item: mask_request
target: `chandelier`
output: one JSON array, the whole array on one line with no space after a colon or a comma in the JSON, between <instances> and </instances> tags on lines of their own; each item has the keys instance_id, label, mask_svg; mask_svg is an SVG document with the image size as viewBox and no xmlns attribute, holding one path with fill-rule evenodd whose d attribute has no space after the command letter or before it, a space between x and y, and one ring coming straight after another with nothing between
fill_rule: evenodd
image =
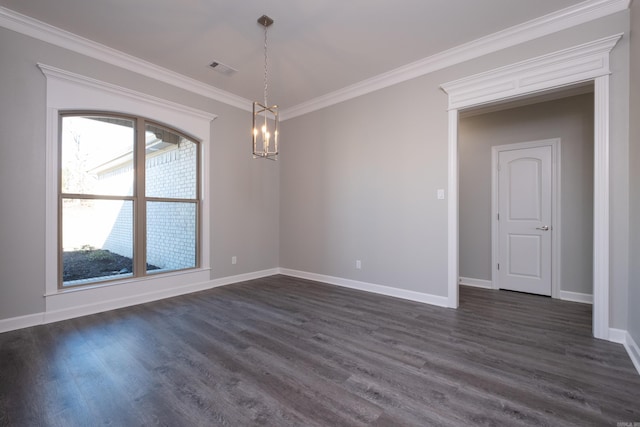
<instances>
[{"instance_id":1,"label":"chandelier","mask_svg":"<svg viewBox=\"0 0 640 427\"><path fill-rule=\"evenodd\" d=\"M254 158L263 158L275 160L278 154L278 109L277 105L269 106L267 98L268 92L268 79L267 32L268 27L275 22L270 17L263 15L256 21L264 27L264 103L253 101L253 108L252 145Z\"/></svg>"}]
</instances>

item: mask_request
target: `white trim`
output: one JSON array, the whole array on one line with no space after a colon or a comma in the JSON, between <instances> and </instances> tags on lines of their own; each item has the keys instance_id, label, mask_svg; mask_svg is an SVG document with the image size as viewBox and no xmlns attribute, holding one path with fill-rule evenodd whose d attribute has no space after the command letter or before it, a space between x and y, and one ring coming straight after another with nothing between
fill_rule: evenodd
<instances>
[{"instance_id":1,"label":"white trim","mask_svg":"<svg viewBox=\"0 0 640 427\"><path fill-rule=\"evenodd\" d=\"M589 93L593 94L593 86L592 82L585 82L585 83L572 86L561 91L553 90L546 92L539 93L534 96L526 96L522 98L511 99L471 108L460 113L460 117L465 119L467 118L503 110L506 108L510 109L522 107L535 104L557 100Z\"/></svg>"},{"instance_id":2,"label":"white trim","mask_svg":"<svg viewBox=\"0 0 640 427\"><path fill-rule=\"evenodd\" d=\"M609 53L623 35L618 34L541 56L440 85L449 96L449 109L459 109L516 98L533 93L541 92L554 88L567 86L582 82L590 81L610 73L609 64Z\"/></svg>"},{"instance_id":3,"label":"white trim","mask_svg":"<svg viewBox=\"0 0 640 427\"><path fill-rule=\"evenodd\" d=\"M72 83L82 87L93 88L119 96L127 98L137 102L142 102L162 108L168 108L180 113L186 113L210 121L214 120L218 116L212 113L177 103L144 93L105 82L41 63L36 64L48 79L55 79Z\"/></svg>"},{"instance_id":4,"label":"white trim","mask_svg":"<svg viewBox=\"0 0 640 427\"><path fill-rule=\"evenodd\" d=\"M60 321L140 304L191 293L210 289L227 285L274 275L279 273L279 269L276 268L210 280L206 280L184 286L180 285L158 290L152 290L134 295L126 296L117 296L103 300L91 301L78 305L58 308L39 313L0 320L0 333L48 323ZM76 292L65 292L66 296L75 293L81 295L82 291ZM63 297L59 293L57 297Z\"/></svg>"},{"instance_id":5,"label":"white trim","mask_svg":"<svg viewBox=\"0 0 640 427\"><path fill-rule=\"evenodd\" d=\"M475 279L474 278L460 277L459 280L459 285L487 289L493 289L493 284L491 280Z\"/></svg>"},{"instance_id":6,"label":"white trim","mask_svg":"<svg viewBox=\"0 0 640 427\"><path fill-rule=\"evenodd\" d=\"M609 246L610 225L609 212L610 208L609 201L610 184L609 179L610 175L609 164L609 76L605 75L595 79L594 106L594 210L593 215L594 225L593 248L593 295L594 301L593 332L595 337L606 339L609 328L609 259L610 255Z\"/></svg>"},{"instance_id":7,"label":"white trim","mask_svg":"<svg viewBox=\"0 0 640 427\"><path fill-rule=\"evenodd\" d=\"M593 304L593 295L589 294L572 292L568 291L559 290L559 299L566 301L588 304ZM459 285L464 286L486 289L495 289L492 281L488 280L477 279L464 277L459 277Z\"/></svg>"},{"instance_id":8,"label":"white trim","mask_svg":"<svg viewBox=\"0 0 640 427\"><path fill-rule=\"evenodd\" d=\"M559 293L559 297L561 300L580 303L589 304L593 304L593 294L580 293L568 291L562 291L562 289Z\"/></svg>"},{"instance_id":9,"label":"white trim","mask_svg":"<svg viewBox=\"0 0 640 427\"><path fill-rule=\"evenodd\" d=\"M630 0L588 0L514 26L436 54L352 85L282 110L279 115L281 121L314 111L329 106L475 58L618 12L629 8ZM0 7L0 26L52 44L155 79L246 111L251 111L251 101L231 93L156 65L133 56L87 39L4 7Z\"/></svg>"},{"instance_id":10,"label":"white trim","mask_svg":"<svg viewBox=\"0 0 640 427\"><path fill-rule=\"evenodd\" d=\"M0 26L57 46L67 49L143 75L174 86L247 111L251 111L251 101L231 93L212 86L141 59L61 29L4 7L0 7Z\"/></svg>"},{"instance_id":11,"label":"white trim","mask_svg":"<svg viewBox=\"0 0 640 427\"><path fill-rule=\"evenodd\" d=\"M492 159L491 166L492 185L491 194L491 203L492 279L493 289L500 289L498 265L499 259L499 232L497 219L498 209L498 189L497 170L499 153L505 151L550 146L552 150L552 163L551 168L552 178L551 182L552 188L551 215L552 235L551 298L560 298L561 280L561 208L560 204L561 196L561 142L559 138L552 139L508 144L490 147Z\"/></svg>"},{"instance_id":12,"label":"white trim","mask_svg":"<svg viewBox=\"0 0 640 427\"><path fill-rule=\"evenodd\" d=\"M449 302L458 301L458 241L457 206L458 192L457 181L458 143L457 139L458 109L471 107L505 100L511 97L527 95L594 79L594 119L595 123L594 138L594 261L593 287L594 291L593 316L593 333L596 338L608 339L609 329L609 131L609 53L623 35L619 34L581 45L445 84L441 86L448 94L450 107L448 148L449 156L449 200L457 201L450 204L448 229L449 243L448 278ZM532 84L517 84L531 78ZM539 74L531 74L532 69Z\"/></svg>"},{"instance_id":13,"label":"white trim","mask_svg":"<svg viewBox=\"0 0 640 427\"><path fill-rule=\"evenodd\" d=\"M630 0L588 0L560 10L455 47L387 72L324 95L285 109L280 112L281 121L302 115L412 79L416 78L453 65L476 58L587 22L627 9L630 4Z\"/></svg>"},{"instance_id":14,"label":"white trim","mask_svg":"<svg viewBox=\"0 0 640 427\"><path fill-rule=\"evenodd\" d=\"M336 277L284 268L279 268L280 274L325 283L342 287L364 291L403 299L443 307L448 307L448 299L445 297L381 285L358 281Z\"/></svg>"},{"instance_id":15,"label":"white trim","mask_svg":"<svg viewBox=\"0 0 640 427\"><path fill-rule=\"evenodd\" d=\"M216 279L210 280L214 287L224 286L232 284L258 279L275 275L281 274L280 268L272 268L253 272L245 273L237 275L232 276L228 276Z\"/></svg>"},{"instance_id":16,"label":"white trim","mask_svg":"<svg viewBox=\"0 0 640 427\"><path fill-rule=\"evenodd\" d=\"M90 289L82 289L76 292L60 292L56 294L46 295L46 310L44 314L44 323L50 323L107 311L190 293L208 289L214 286L206 278L208 274L201 275L205 280L184 284L180 283L172 286L157 286L157 282L152 286L143 286L146 284L140 282L121 284L123 286L108 286ZM135 286L135 292L131 292L131 286ZM163 284L171 282L165 279Z\"/></svg>"},{"instance_id":17,"label":"white trim","mask_svg":"<svg viewBox=\"0 0 640 427\"><path fill-rule=\"evenodd\" d=\"M277 274L277 268L211 280L198 281L184 285L170 286L164 289L158 289L162 284L155 283L153 287L146 289L152 289L145 292L133 294L128 290L124 293L120 292L107 294L103 299L95 298L75 298L71 301L64 302L47 300L47 310L44 314L44 323L49 323L106 311L145 303L158 300L210 289L235 283L265 277ZM60 298L76 295L64 293L57 296ZM165 283L172 283L165 277ZM76 292L81 297L82 292ZM112 289L104 287L108 291Z\"/></svg>"},{"instance_id":18,"label":"white trim","mask_svg":"<svg viewBox=\"0 0 640 427\"><path fill-rule=\"evenodd\" d=\"M625 348L631 359L631 360L640 375L640 348L628 331L625 331L625 337L624 344Z\"/></svg>"},{"instance_id":19,"label":"white trim","mask_svg":"<svg viewBox=\"0 0 640 427\"><path fill-rule=\"evenodd\" d=\"M627 331L619 329L611 328L610 327L608 337L608 341L616 343L623 344L625 343L626 332Z\"/></svg>"},{"instance_id":20,"label":"white trim","mask_svg":"<svg viewBox=\"0 0 640 427\"><path fill-rule=\"evenodd\" d=\"M121 292L117 290L130 286L134 286L150 282L154 282L145 293L158 291L158 283L159 279L169 283L169 287L178 286L186 286L208 280L211 273L210 269L193 269L173 271L168 272L161 275L150 275L142 277L130 277L107 282L95 282L87 281L87 285L52 290L48 290L43 296L51 301L65 299L68 295L78 293L80 294L98 292L104 293L111 292L117 292L122 294L116 298L133 296L125 291ZM114 291L110 290L110 288L117 289Z\"/></svg>"},{"instance_id":21,"label":"white trim","mask_svg":"<svg viewBox=\"0 0 640 427\"><path fill-rule=\"evenodd\" d=\"M2 333L14 330L26 328L39 325L43 323L44 313L37 313L33 314L4 319L0 320L0 333Z\"/></svg>"},{"instance_id":22,"label":"white trim","mask_svg":"<svg viewBox=\"0 0 640 427\"><path fill-rule=\"evenodd\" d=\"M94 79L44 64L38 62L38 66L49 81L56 80L68 83L72 83L80 87L96 89L103 93L108 93L120 98L128 98L134 105L142 103L164 110L170 110L179 115L189 115L210 122L216 119L217 115L147 94ZM209 144L204 142L210 139L206 137L200 145L201 187L202 217L207 219L210 208L208 197L208 185L210 177ZM202 267L208 268L210 260L210 221L200 221L201 233L204 238L201 245L201 259L205 260ZM47 117L48 129L48 141L57 141L57 132L58 108L49 108ZM53 277L57 268L57 253L47 252L45 269L48 277ZM49 179L47 183L47 206L53 206L57 197L57 180ZM57 151L54 145L47 143L46 153L49 160L47 164L51 171L57 170ZM46 219L47 227L57 227L57 215L48 215ZM193 134L193 129L184 127L183 130L189 134ZM47 294L51 293L52 285L47 287ZM50 102L49 97L47 97L48 105ZM132 110L132 114L139 114ZM124 112L121 108L118 112Z\"/></svg>"},{"instance_id":23,"label":"white trim","mask_svg":"<svg viewBox=\"0 0 640 427\"><path fill-rule=\"evenodd\" d=\"M45 293L49 293L57 289L57 277L59 265L58 260L58 255L59 251L58 244L58 187L59 183L57 174L58 168L59 153L57 142L59 137L58 132L58 123L59 117L58 110L53 108L47 108L46 112L45 157L45 170L46 174L45 185L45 204L47 212L45 216L45 243L44 247L45 263Z\"/></svg>"},{"instance_id":24,"label":"white trim","mask_svg":"<svg viewBox=\"0 0 640 427\"><path fill-rule=\"evenodd\" d=\"M608 340L612 342L618 343L623 345L639 375L640 373L640 349L638 345L628 331L614 328L610 328L608 331Z\"/></svg>"},{"instance_id":25,"label":"white trim","mask_svg":"<svg viewBox=\"0 0 640 427\"><path fill-rule=\"evenodd\" d=\"M458 110L453 109L448 112L448 190L449 188L447 223L448 231L447 247L448 255L447 269L448 273L447 287L448 289L448 307L453 308L457 308L459 304L459 298L457 278L459 277L458 243L459 233L459 212L458 195L459 191L458 178L458 157L457 153L458 147L458 121L459 119Z\"/></svg>"},{"instance_id":26,"label":"white trim","mask_svg":"<svg viewBox=\"0 0 640 427\"><path fill-rule=\"evenodd\" d=\"M45 200L48 214L45 221L45 321L59 320L68 316L77 316L116 307L123 300L128 306L156 295L172 295L187 292L192 288L197 289L210 279L210 252L211 238L209 230L210 202L206 187L210 176L208 156L212 120L217 117L213 114L108 83L82 76L42 64L37 64L47 78L46 117L46 170L47 182ZM202 184L201 197L200 268L159 275L151 275L143 278L129 279L75 289L58 289L58 152L59 112L63 110L88 110L109 111L146 117L180 130L201 141L201 178Z\"/></svg>"}]
</instances>

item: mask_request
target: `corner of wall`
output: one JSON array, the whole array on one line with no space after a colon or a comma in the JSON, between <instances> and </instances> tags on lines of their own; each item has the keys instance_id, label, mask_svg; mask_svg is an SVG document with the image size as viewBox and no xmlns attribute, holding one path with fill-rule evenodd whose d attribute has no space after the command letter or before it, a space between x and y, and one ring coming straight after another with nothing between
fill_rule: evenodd
<instances>
[{"instance_id":1,"label":"corner of wall","mask_svg":"<svg viewBox=\"0 0 640 427\"><path fill-rule=\"evenodd\" d=\"M637 182L640 178L640 146L638 142L640 138L640 123L633 118L640 117L640 2L633 1L630 8L630 36L629 111L629 183ZM629 262L629 269L627 326L629 338L634 345L636 360L636 367L640 369L640 353L636 344L640 342L640 298L640 264ZM640 222L631 220L629 226L629 260L640 258ZM629 185L629 218L637 218L640 213L640 188L635 185Z\"/></svg>"}]
</instances>

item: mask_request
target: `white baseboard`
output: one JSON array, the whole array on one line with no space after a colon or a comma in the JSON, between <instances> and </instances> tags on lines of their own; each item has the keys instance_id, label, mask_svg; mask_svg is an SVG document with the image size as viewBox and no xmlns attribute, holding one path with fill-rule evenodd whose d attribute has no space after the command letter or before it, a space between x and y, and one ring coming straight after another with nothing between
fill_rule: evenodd
<instances>
[{"instance_id":1,"label":"white baseboard","mask_svg":"<svg viewBox=\"0 0 640 427\"><path fill-rule=\"evenodd\" d=\"M608 340L619 344L623 344L631 360L640 375L640 348L629 333L628 331L614 328L610 328Z\"/></svg>"},{"instance_id":2,"label":"white baseboard","mask_svg":"<svg viewBox=\"0 0 640 427\"><path fill-rule=\"evenodd\" d=\"M213 288L215 286L209 281L158 291L139 294L129 297L116 298L94 303L84 304L62 309L52 310L47 310L44 314L44 319L43 323L51 323L79 317L122 308L186 294Z\"/></svg>"},{"instance_id":3,"label":"white baseboard","mask_svg":"<svg viewBox=\"0 0 640 427\"><path fill-rule=\"evenodd\" d=\"M4 319L0 320L0 333L6 332L19 329L35 326L43 323L44 313L37 313L33 314Z\"/></svg>"},{"instance_id":4,"label":"white baseboard","mask_svg":"<svg viewBox=\"0 0 640 427\"><path fill-rule=\"evenodd\" d=\"M625 336L625 340L624 345L635 367L640 375L640 348L628 331L627 331Z\"/></svg>"},{"instance_id":5,"label":"white baseboard","mask_svg":"<svg viewBox=\"0 0 640 427\"><path fill-rule=\"evenodd\" d=\"M217 287L261 278L275 275L280 274L280 268L274 268L270 269L247 273L215 279L210 282L214 285L211 287Z\"/></svg>"},{"instance_id":6,"label":"white baseboard","mask_svg":"<svg viewBox=\"0 0 640 427\"><path fill-rule=\"evenodd\" d=\"M583 303L588 304L593 304L593 294L588 294L566 291L560 291L560 299L567 301ZM465 286L481 288L486 289L493 289L493 285L492 281L488 280L479 279L464 277L459 277L459 284Z\"/></svg>"},{"instance_id":7,"label":"white baseboard","mask_svg":"<svg viewBox=\"0 0 640 427\"><path fill-rule=\"evenodd\" d=\"M488 280L470 278L466 277L459 277L459 285L474 287L486 289L493 289L493 285L492 281Z\"/></svg>"},{"instance_id":8,"label":"white baseboard","mask_svg":"<svg viewBox=\"0 0 640 427\"><path fill-rule=\"evenodd\" d=\"M567 301L583 303L588 304L593 304L593 294L575 293L577 292L564 291L560 290L560 299Z\"/></svg>"},{"instance_id":9,"label":"white baseboard","mask_svg":"<svg viewBox=\"0 0 640 427\"><path fill-rule=\"evenodd\" d=\"M625 343L627 331L625 330L610 328L609 331L608 341L616 343L623 344Z\"/></svg>"},{"instance_id":10,"label":"white baseboard","mask_svg":"<svg viewBox=\"0 0 640 427\"><path fill-rule=\"evenodd\" d=\"M0 333L18 329L50 323L145 303L231 284L271 276L277 274L282 274L370 292L443 307L448 307L448 299L444 297L364 282L317 274L287 269L276 268L220 278L187 285L179 286L152 292L140 293L130 297L112 298L95 303L78 304L69 308L53 309L38 313L0 320Z\"/></svg>"},{"instance_id":11,"label":"white baseboard","mask_svg":"<svg viewBox=\"0 0 640 427\"><path fill-rule=\"evenodd\" d=\"M306 279L325 283L343 287L365 291L403 299L444 307L448 307L448 298L440 296L375 284L336 277L288 269L281 268L280 273L284 275Z\"/></svg>"},{"instance_id":12,"label":"white baseboard","mask_svg":"<svg viewBox=\"0 0 640 427\"><path fill-rule=\"evenodd\" d=\"M130 297L114 298L96 303L82 304L73 307L47 311L39 313L0 320L0 333L69 319L140 304L214 288L240 282L278 274L280 269L275 268L266 270L231 276L156 291L139 294Z\"/></svg>"}]
</instances>

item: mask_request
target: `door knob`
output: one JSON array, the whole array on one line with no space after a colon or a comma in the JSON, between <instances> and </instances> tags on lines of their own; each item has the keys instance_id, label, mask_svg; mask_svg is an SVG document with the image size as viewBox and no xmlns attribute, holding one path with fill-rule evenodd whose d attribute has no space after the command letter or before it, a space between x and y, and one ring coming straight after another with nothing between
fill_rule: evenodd
<instances>
[{"instance_id":1,"label":"door knob","mask_svg":"<svg viewBox=\"0 0 640 427\"><path fill-rule=\"evenodd\" d=\"M544 226L538 227L535 228L538 230L547 231L551 228L549 226L545 225Z\"/></svg>"}]
</instances>

